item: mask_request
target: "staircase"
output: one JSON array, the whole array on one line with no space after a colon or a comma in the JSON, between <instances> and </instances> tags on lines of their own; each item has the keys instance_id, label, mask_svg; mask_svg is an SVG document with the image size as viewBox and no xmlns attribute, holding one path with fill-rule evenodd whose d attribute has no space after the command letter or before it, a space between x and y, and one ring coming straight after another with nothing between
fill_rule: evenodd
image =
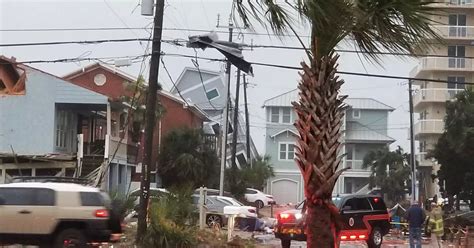
<instances>
[{"instance_id":1,"label":"staircase","mask_svg":"<svg viewBox=\"0 0 474 248\"><path fill-rule=\"evenodd\" d=\"M90 174L100 166L104 160L104 159L103 155L87 155L83 157L82 164L81 172L79 176L81 178L83 178Z\"/></svg>"}]
</instances>

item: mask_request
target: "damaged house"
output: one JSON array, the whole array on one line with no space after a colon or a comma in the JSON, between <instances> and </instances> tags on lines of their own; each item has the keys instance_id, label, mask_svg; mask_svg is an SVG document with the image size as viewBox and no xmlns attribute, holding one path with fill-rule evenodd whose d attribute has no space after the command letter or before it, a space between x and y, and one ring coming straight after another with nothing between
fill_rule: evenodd
<instances>
[{"instance_id":1,"label":"damaged house","mask_svg":"<svg viewBox=\"0 0 474 248\"><path fill-rule=\"evenodd\" d=\"M131 180L131 168L133 164L129 163L133 156L127 150L127 141L119 138L119 122L123 121L122 113L126 112L126 106L103 95L76 85L66 80L23 64L17 63L13 60L2 56L0 60L0 183L7 183L17 176L75 176L89 179L94 184L108 190L125 192Z\"/></svg>"}]
</instances>

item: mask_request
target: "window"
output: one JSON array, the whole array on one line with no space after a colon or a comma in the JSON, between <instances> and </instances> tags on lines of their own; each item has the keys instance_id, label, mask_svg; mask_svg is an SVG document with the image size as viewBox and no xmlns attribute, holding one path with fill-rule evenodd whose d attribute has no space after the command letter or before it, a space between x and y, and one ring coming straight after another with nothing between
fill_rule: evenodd
<instances>
[{"instance_id":1,"label":"window","mask_svg":"<svg viewBox=\"0 0 474 248\"><path fill-rule=\"evenodd\" d=\"M80 195L82 206L104 206L105 204L104 200L99 192L80 192Z\"/></svg>"},{"instance_id":2,"label":"window","mask_svg":"<svg viewBox=\"0 0 474 248\"><path fill-rule=\"evenodd\" d=\"M244 166L247 165L247 161L244 154L243 153L239 153L241 154L236 155L236 158L240 166Z\"/></svg>"},{"instance_id":3,"label":"window","mask_svg":"<svg viewBox=\"0 0 474 248\"><path fill-rule=\"evenodd\" d=\"M352 112L352 117L356 119L359 119L360 117L360 110L358 109L353 109Z\"/></svg>"},{"instance_id":4,"label":"window","mask_svg":"<svg viewBox=\"0 0 474 248\"><path fill-rule=\"evenodd\" d=\"M279 108L277 108L273 107L272 109L271 107L271 122L274 123L279 123Z\"/></svg>"},{"instance_id":5,"label":"window","mask_svg":"<svg viewBox=\"0 0 474 248\"><path fill-rule=\"evenodd\" d=\"M280 143L279 148L279 160L293 160L295 155L295 145L292 143Z\"/></svg>"},{"instance_id":6,"label":"window","mask_svg":"<svg viewBox=\"0 0 474 248\"><path fill-rule=\"evenodd\" d=\"M466 37L467 31L466 27L467 19L465 14L450 14L449 17L448 21L449 27L449 36L452 37Z\"/></svg>"},{"instance_id":7,"label":"window","mask_svg":"<svg viewBox=\"0 0 474 248\"><path fill-rule=\"evenodd\" d=\"M55 193L53 190L49 189L37 189L35 190L36 200L33 205L40 206L54 206L55 204Z\"/></svg>"},{"instance_id":8,"label":"window","mask_svg":"<svg viewBox=\"0 0 474 248\"><path fill-rule=\"evenodd\" d=\"M282 108L282 123L291 123L291 108Z\"/></svg>"},{"instance_id":9,"label":"window","mask_svg":"<svg viewBox=\"0 0 474 248\"><path fill-rule=\"evenodd\" d=\"M428 113L426 109L425 111L421 112L420 115L420 120L426 120L427 119L427 115Z\"/></svg>"},{"instance_id":10,"label":"window","mask_svg":"<svg viewBox=\"0 0 474 248\"><path fill-rule=\"evenodd\" d=\"M449 68L465 68L465 58L464 60L465 54L465 46L448 46L448 57L449 55L448 64Z\"/></svg>"},{"instance_id":11,"label":"window","mask_svg":"<svg viewBox=\"0 0 474 248\"><path fill-rule=\"evenodd\" d=\"M218 97L219 97L219 91L218 93L217 89L214 89L207 91L206 94L208 100L212 100Z\"/></svg>"},{"instance_id":12,"label":"window","mask_svg":"<svg viewBox=\"0 0 474 248\"><path fill-rule=\"evenodd\" d=\"M448 87L447 85L448 91L448 93L450 98L454 98L459 92L465 89L465 83L464 85L465 79L465 77L459 76L460 77L454 76L449 76L447 82L448 80Z\"/></svg>"},{"instance_id":13,"label":"window","mask_svg":"<svg viewBox=\"0 0 474 248\"><path fill-rule=\"evenodd\" d=\"M56 123L56 147L63 148L67 147L66 146L66 138L67 132L66 134L67 117L66 119L67 113L64 111L61 110L57 112Z\"/></svg>"},{"instance_id":14,"label":"window","mask_svg":"<svg viewBox=\"0 0 474 248\"><path fill-rule=\"evenodd\" d=\"M256 194L258 193L254 190L248 189L246 189L246 193L244 194Z\"/></svg>"},{"instance_id":15,"label":"window","mask_svg":"<svg viewBox=\"0 0 474 248\"><path fill-rule=\"evenodd\" d=\"M352 198L347 200L343 207L343 210L354 211L359 211L372 210L372 208L369 202L366 198Z\"/></svg>"},{"instance_id":16,"label":"window","mask_svg":"<svg viewBox=\"0 0 474 248\"><path fill-rule=\"evenodd\" d=\"M426 152L427 142L425 141L420 141L420 145L419 148L420 152Z\"/></svg>"},{"instance_id":17,"label":"window","mask_svg":"<svg viewBox=\"0 0 474 248\"><path fill-rule=\"evenodd\" d=\"M27 205L31 205L35 202L34 195L35 197L34 191L29 188L1 188L0 191L0 199L2 199L4 205L22 206Z\"/></svg>"}]
</instances>

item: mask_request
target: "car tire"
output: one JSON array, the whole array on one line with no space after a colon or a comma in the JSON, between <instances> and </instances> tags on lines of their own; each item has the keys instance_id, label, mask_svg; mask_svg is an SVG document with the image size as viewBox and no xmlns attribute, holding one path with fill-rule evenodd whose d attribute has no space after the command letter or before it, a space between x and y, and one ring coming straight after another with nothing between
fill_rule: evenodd
<instances>
[{"instance_id":1,"label":"car tire","mask_svg":"<svg viewBox=\"0 0 474 248\"><path fill-rule=\"evenodd\" d=\"M374 227L372 230L372 231L367 242L369 248L380 248L382 244L383 240L383 236L382 231L379 227Z\"/></svg>"},{"instance_id":2,"label":"car tire","mask_svg":"<svg viewBox=\"0 0 474 248\"><path fill-rule=\"evenodd\" d=\"M54 244L54 248L75 247L83 248L87 247L87 243L86 239L84 235L80 230L76 229L65 229L59 233L55 239Z\"/></svg>"},{"instance_id":3,"label":"car tire","mask_svg":"<svg viewBox=\"0 0 474 248\"><path fill-rule=\"evenodd\" d=\"M211 228L217 226L215 225L219 225L219 227L222 227L223 221L222 222L222 217L220 215L210 214L212 215L207 215L206 220L206 224Z\"/></svg>"},{"instance_id":4,"label":"car tire","mask_svg":"<svg viewBox=\"0 0 474 248\"><path fill-rule=\"evenodd\" d=\"M291 246L291 240L289 239L281 239L281 247L284 248L290 248Z\"/></svg>"},{"instance_id":5,"label":"car tire","mask_svg":"<svg viewBox=\"0 0 474 248\"><path fill-rule=\"evenodd\" d=\"M256 200L255 203L255 204L258 209L262 209L264 206L264 202L260 200Z\"/></svg>"}]
</instances>

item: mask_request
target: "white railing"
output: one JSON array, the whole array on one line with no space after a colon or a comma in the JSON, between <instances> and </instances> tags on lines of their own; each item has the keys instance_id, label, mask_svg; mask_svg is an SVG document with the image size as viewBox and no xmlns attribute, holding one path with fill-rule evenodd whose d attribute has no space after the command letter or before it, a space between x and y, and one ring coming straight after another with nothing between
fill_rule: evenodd
<instances>
[{"instance_id":1,"label":"white railing","mask_svg":"<svg viewBox=\"0 0 474 248\"><path fill-rule=\"evenodd\" d=\"M461 57L422 57L417 67L414 68L410 73L411 76L415 76L421 71L432 70L455 71L474 71L474 66L473 59Z\"/></svg>"},{"instance_id":2,"label":"white railing","mask_svg":"<svg viewBox=\"0 0 474 248\"><path fill-rule=\"evenodd\" d=\"M415 125L415 135L426 134L440 134L444 132L444 121L442 120L436 119L433 119L429 120L419 120Z\"/></svg>"},{"instance_id":3,"label":"white railing","mask_svg":"<svg viewBox=\"0 0 474 248\"><path fill-rule=\"evenodd\" d=\"M465 90L463 89L458 89L438 88L429 88L425 89L420 89L414 97L413 99L414 103L414 107L423 102L445 102L449 100L454 99L457 94Z\"/></svg>"},{"instance_id":4,"label":"white railing","mask_svg":"<svg viewBox=\"0 0 474 248\"><path fill-rule=\"evenodd\" d=\"M441 37L448 39L454 38L458 39L462 39L467 38L465 39L470 39L474 38L474 26L459 26L439 25L432 26L433 27Z\"/></svg>"},{"instance_id":5,"label":"white railing","mask_svg":"<svg viewBox=\"0 0 474 248\"><path fill-rule=\"evenodd\" d=\"M474 1L472 0L435 0L435 5L437 5L440 7L461 7L474 8ZM439 6L440 5L442 6Z\"/></svg>"}]
</instances>

